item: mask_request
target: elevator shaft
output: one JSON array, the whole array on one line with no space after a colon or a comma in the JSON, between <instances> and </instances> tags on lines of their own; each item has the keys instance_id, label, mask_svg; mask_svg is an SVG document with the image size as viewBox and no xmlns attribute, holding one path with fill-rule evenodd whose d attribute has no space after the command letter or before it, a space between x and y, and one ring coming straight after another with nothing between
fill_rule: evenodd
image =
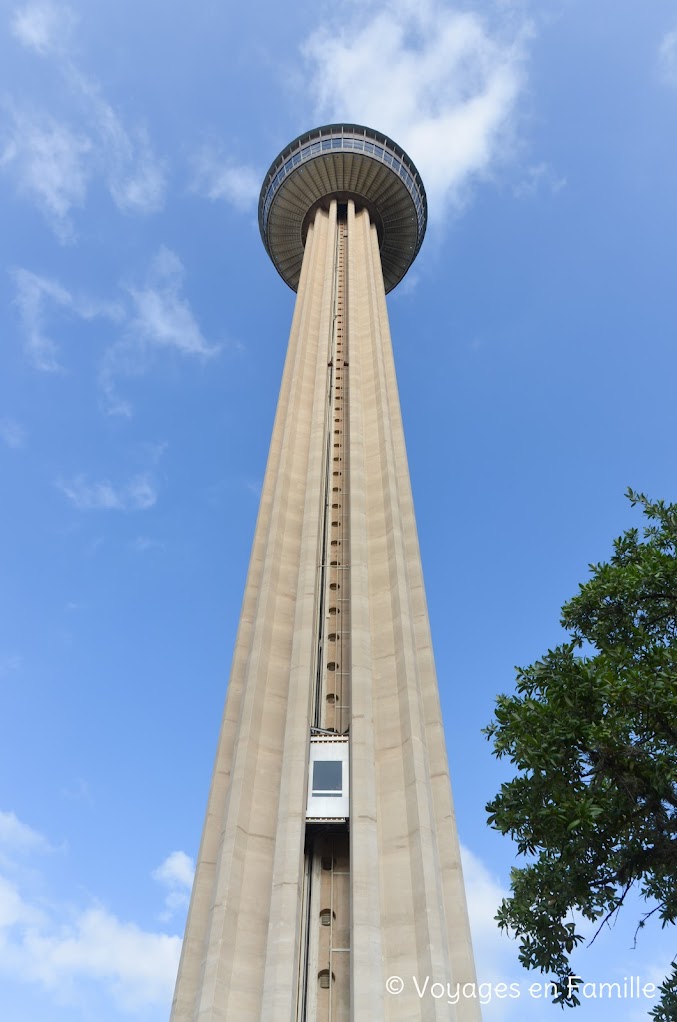
<instances>
[{"instance_id":1,"label":"elevator shaft","mask_svg":"<svg viewBox=\"0 0 677 1022\"><path fill-rule=\"evenodd\" d=\"M350 729L350 591L349 464L348 460L349 408L346 266L348 241L347 212L337 207L327 365L327 403L325 423L325 465L322 504L323 533L317 585L317 662L311 735L347 734ZM307 826L303 886L303 924L301 933L298 1022L350 1022L350 845L347 824L333 822L323 826L313 823Z\"/></svg>"}]
</instances>

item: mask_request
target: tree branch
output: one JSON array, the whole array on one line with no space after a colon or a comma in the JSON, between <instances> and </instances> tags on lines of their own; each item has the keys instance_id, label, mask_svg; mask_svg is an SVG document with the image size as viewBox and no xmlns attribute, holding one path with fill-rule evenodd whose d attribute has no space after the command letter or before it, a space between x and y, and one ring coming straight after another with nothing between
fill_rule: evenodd
<instances>
[{"instance_id":1,"label":"tree branch","mask_svg":"<svg viewBox=\"0 0 677 1022\"><path fill-rule=\"evenodd\" d=\"M609 921L620 909L624 901L626 896L634 883L634 879L631 879L627 884L618 902L607 914L600 924L597 930L587 946L590 948L603 928Z\"/></svg>"}]
</instances>

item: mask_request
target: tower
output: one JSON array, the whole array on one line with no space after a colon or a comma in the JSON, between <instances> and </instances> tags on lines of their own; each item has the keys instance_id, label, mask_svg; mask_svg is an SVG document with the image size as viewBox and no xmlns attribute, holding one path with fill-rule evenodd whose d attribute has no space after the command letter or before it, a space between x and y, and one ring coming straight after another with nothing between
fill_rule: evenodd
<instances>
[{"instance_id":1,"label":"tower","mask_svg":"<svg viewBox=\"0 0 677 1022\"><path fill-rule=\"evenodd\" d=\"M284 281L298 291L172 1010L171 1022L414 1022L418 1020L477 1022L480 1018L455 822L385 298L406 273L422 244L428 211L423 183L411 160L390 138L360 125L330 125L302 134L283 150L264 179L258 218L265 247ZM430 993L432 983L450 985L449 994Z\"/></svg>"}]
</instances>

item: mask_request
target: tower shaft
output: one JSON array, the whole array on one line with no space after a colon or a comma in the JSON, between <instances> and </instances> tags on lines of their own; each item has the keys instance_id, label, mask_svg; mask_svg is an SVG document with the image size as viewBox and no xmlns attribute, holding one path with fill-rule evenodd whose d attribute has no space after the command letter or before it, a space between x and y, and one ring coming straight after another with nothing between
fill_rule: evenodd
<instances>
[{"instance_id":1,"label":"tower shaft","mask_svg":"<svg viewBox=\"0 0 677 1022\"><path fill-rule=\"evenodd\" d=\"M333 199L310 222L257 525L172 1012L172 1022L412 1022L416 1019L479 1022L477 1001L467 998L450 1007L447 998L419 997L411 979L463 986L475 979L439 701L388 322L378 236L368 211ZM322 742L348 745L351 780L349 822L308 823L306 811L311 733ZM398 996L386 992L385 981L391 975L402 976L406 989Z\"/></svg>"}]
</instances>

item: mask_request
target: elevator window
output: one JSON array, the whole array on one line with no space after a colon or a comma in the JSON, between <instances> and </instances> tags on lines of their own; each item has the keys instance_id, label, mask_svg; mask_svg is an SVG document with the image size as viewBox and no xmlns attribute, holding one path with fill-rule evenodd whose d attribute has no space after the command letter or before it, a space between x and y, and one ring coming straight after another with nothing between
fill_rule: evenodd
<instances>
[{"instance_id":1,"label":"elevator window","mask_svg":"<svg viewBox=\"0 0 677 1022\"><path fill-rule=\"evenodd\" d=\"M316 760L313 764L313 777L312 796L317 797L342 797L342 762L338 760Z\"/></svg>"}]
</instances>

